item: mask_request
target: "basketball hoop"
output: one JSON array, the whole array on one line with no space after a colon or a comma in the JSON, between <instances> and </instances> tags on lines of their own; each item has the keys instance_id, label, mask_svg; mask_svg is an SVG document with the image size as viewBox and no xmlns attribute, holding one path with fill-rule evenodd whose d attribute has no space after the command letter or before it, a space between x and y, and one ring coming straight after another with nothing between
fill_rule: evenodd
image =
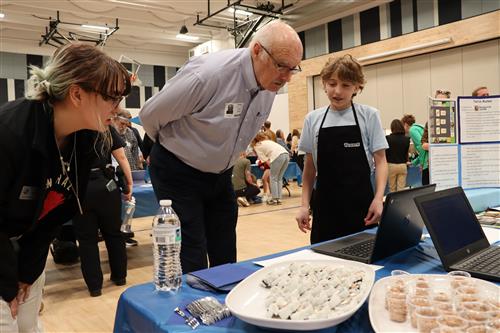
<instances>
[{"instance_id":1,"label":"basketball hoop","mask_svg":"<svg viewBox=\"0 0 500 333\"><path fill-rule=\"evenodd\" d=\"M130 76L130 81L132 86L140 86L142 85L142 81L141 81L136 73L132 73Z\"/></svg>"},{"instance_id":2,"label":"basketball hoop","mask_svg":"<svg viewBox=\"0 0 500 333\"><path fill-rule=\"evenodd\" d=\"M130 75L130 81L132 86L140 86L143 84L142 83L138 76L138 72L141 66L141 64L137 61L124 55L120 55L119 62L123 64L127 69Z\"/></svg>"}]
</instances>

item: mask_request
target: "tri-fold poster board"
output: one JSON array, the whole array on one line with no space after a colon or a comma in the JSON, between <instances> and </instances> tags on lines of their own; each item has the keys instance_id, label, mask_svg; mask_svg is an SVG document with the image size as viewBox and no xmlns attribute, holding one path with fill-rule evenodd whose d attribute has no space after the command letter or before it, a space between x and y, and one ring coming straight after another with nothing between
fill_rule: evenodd
<instances>
[{"instance_id":1,"label":"tri-fold poster board","mask_svg":"<svg viewBox=\"0 0 500 333\"><path fill-rule=\"evenodd\" d=\"M430 148L429 161L430 181L437 184L437 189L443 189L461 185L464 189L485 188L500 188L500 96L479 97L461 96L456 100L442 100L429 98L429 138Z\"/></svg>"}]
</instances>

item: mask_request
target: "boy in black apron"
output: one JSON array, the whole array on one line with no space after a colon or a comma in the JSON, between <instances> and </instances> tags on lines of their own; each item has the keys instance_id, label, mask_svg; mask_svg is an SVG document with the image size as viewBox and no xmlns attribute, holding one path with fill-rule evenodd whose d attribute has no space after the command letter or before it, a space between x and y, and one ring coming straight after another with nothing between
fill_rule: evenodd
<instances>
[{"instance_id":1,"label":"boy in black apron","mask_svg":"<svg viewBox=\"0 0 500 333\"><path fill-rule=\"evenodd\" d=\"M320 74L330 104L326 109L322 108L309 113L305 120L299 149L306 152L306 158L303 175L302 205L296 217L300 231L311 230L311 243L325 241L361 231L378 222L382 212L384 191L387 181L388 170L385 151L388 147L378 110L366 105L354 104L351 99L362 89L365 82L361 65L349 55L329 61ZM316 180L313 210L314 221L311 228L309 212L311 193ZM370 179L373 166L376 166L375 179L375 194Z\"/></svg>"}]
</instances>

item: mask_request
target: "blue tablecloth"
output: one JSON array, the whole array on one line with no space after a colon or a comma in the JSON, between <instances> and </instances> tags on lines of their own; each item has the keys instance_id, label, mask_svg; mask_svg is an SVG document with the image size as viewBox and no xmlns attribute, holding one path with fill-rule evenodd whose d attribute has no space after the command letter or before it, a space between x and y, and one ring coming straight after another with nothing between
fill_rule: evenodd
<instances>
[{"instance_id":1,"label":"blue tablecloth","mask_svg":"<svg viewBox=\"0 0 500 333\"><path fill-rule=\"evenodd\" d=\"M195 299L210 295L217 297L222 302L225 298L225 294L215 294L194 289L188 286L184 280L183 286L176 295L155 293L153 284L149 283L130 287L120 295L115 320L114 332L176 332L191 332L190 328L172 311L176 306L183 305ZM385 266L376 272L376 280L389 276L393 269L402 269L411 273L430 274L444 274L445 272L430 239L427 239L416 247L379 261L374 264ZM350 319L334 328L325 329L316 332L373 332L369 319L367 301ZM246 323L233 317L218 326L200 326L196 331L201 332L264 332L261 328ZM238 263L236 265L254 270L261 268L253 264L252 260ZM303 249L302 248L262 257L257 260L266 259Z\"/></svg>"},{"instance_id":2,"label":"blue tablecloth","mask_svg":"<svg viewBox=\"0 0 500 333\"><path fill-rule=\"evenodd\" d=\"M284 174L284 178L287 179L296 179L302 175L302 173L296 162L294 162L290 161ZM263 172L263 170L258 167L257 164L251 164L251 171L257 178L258 179L262 178Z\"/></svg>"},{"instance_id":3,"label":"blue tablecloth","mask_svg":"<svg viewBox=\"0 0 500 333\"><path fill-rule=\"evenodd\" d=\"M133 189L133 195L136 200L136 209L134 215L135 218L139 217L150 216L155 215L159 207L153 188L151 184L147 184L143 183L134 184Z\"/></svg>"}]
</instances>

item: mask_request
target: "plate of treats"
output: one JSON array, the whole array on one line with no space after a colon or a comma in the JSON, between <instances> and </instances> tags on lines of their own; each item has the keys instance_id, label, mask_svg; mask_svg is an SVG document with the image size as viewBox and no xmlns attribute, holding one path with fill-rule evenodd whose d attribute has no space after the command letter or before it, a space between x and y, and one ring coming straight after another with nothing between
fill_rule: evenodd
<instances>
[{"instance_id":1,"label":"plate of treats","mask_svg":"<svg viewBox=\"0 0 500 333\"><path fill-rule=\"evenodd\" d=\"M490 282L483 280L461 275L413 275L409 274L392 276L378 280L373 287L369 300L369 313L371 325L376 332L466 332L467 328L471 332L500 332L500 287Z\"/></svg>"},{"instance_id":2,"label":"plate of treats","mask_svg":"<svg viewBox=\"0 0 500 333\"><path fill-rule=\"evenodd\" d=\"M347 262L298 260L291 262L282 262L265 267L249 276L232 289L226 298L226 304L234 315L244 321L257 326L276 329L307 331L332 327L346 320L356 312L367 299L374 282L374 271L370 266L356 262Z\"/></svg>"}]
</instances>

